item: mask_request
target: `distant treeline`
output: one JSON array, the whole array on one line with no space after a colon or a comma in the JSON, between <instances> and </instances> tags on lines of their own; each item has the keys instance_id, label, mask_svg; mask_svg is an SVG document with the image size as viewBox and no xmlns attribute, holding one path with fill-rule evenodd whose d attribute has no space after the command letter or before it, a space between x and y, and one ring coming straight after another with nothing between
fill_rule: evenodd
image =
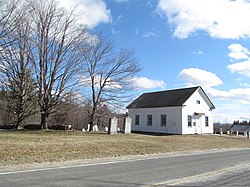
<instances>
[{"instance_id":1,"label":"distant treeline","mask_svg":"<svg viewBox=\"0 0 250 187\"><path fill-rule=\"evenodd\" d=\"M244 120L240 122L239 120L235 120L237 121L233 121L233 125L245 125L250 126L250 121Z\"/></svg>"}]
</instances>

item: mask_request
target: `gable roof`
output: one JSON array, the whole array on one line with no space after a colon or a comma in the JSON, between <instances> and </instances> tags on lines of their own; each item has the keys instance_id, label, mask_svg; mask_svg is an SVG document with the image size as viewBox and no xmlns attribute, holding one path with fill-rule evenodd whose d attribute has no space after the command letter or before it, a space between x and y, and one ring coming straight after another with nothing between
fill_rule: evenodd
<instances>
[{"instance_id":1,"label":"gable roof","mask_svg":"<svg viewBox=\"0 0 250 187\"><path fill-rule=\"evenodd\" d=\"M240 132L245 132L250 130L250 126L246 125L233 125L231 129L235 132L237 131Z\"/></svg>"},{"instance_id":2,"label":"gable roof","mask_svg":"<svg viewBox=\"0 0 250 187\"><path fill-rule=\"evenodd\" d=\"M202 90L203 95L208 103L209 103L210 108L212 109L216 108L214 106L200 86L196 87L186 88L171 90L161 91L157 92L145 93L143 94L126 107L129 109L132 108L150 108L165 107L182 106L189 97L198 89Z\"/></svg>"}]
</instances>

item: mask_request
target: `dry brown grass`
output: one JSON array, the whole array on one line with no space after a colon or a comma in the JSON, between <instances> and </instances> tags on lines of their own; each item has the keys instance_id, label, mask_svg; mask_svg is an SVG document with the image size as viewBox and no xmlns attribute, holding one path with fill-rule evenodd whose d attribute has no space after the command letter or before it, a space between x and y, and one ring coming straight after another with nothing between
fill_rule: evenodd
<instances>
[{"instance_id":1,"label":"dry brown grass","mask_svg":"<svg viewBox=\"0 0 250 187\"><path fill-rule=\"evenodd\" d=\"M229 148L250 147L250 141L247 139L231 137L208 135L183 135L163 136L141 135L137 134L125 135L120 134L112 136L102 133L90 133L61 131L11 131L0 131L0 166L31 163L54 162L93 158L114 157L125 155L140 155L156 153L163 153L183 151L206 150L224 148Z\"/></svg>"}]
</instances>

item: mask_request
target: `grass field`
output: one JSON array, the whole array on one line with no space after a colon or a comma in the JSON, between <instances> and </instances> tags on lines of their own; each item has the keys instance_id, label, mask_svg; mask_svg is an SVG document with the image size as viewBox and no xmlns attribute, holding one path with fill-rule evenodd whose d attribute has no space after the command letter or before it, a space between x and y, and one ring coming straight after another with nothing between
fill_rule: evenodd
<instances>
[{"instance_id":1,"label":"grass field","mask_svg":"<svg viewBox=\"0 0 250 187\"><path fill-rule=\"evenodd\" d=\"M125 155L140 155L158 153L163 153L184 151L205 150L224 148L229 148L250 147L250 141L246 138L237 138L228 136L200 135L183 135L161 136L144 135L136 134L126 135L120 134L112 136L102 133L88 133L69 131L0 131L0 166L35 163L52 162L57 162L82 159L100 158L109 157L117 157Z\"/></svg>"}]
</instances>

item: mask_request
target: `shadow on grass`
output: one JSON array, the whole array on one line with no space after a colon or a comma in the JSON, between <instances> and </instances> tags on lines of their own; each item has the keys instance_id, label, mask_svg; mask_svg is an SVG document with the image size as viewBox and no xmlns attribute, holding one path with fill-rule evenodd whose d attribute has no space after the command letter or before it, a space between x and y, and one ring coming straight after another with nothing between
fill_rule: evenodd
<instances>
[{"instance_id":1,"label":"shadow on grass","mask_svg":"<svg viewBox=\"0 0 250 187\"><path fill-rule=\"evenodd\" d=\"M150 135L153 136L173 136L178 135L180 134L175 134L163 133L149 132L136 131L132 131L133 134Z\"/></svg>"}]
</instances>

